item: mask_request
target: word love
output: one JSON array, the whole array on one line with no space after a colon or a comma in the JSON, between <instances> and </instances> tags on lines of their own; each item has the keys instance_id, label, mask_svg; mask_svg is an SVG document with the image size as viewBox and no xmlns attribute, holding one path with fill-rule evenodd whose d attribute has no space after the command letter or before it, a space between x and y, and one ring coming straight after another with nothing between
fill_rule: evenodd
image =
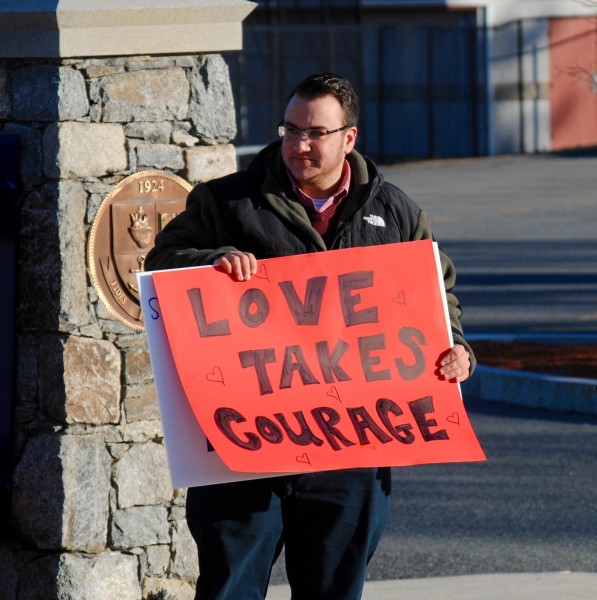
<instances>
[{"instance_id":1,"label":"word love","mask_svg":"<svg viewBox=\"0 0 597 600\"><path fill-rule=\"evenodd\" d=\"M373 271L363 271L338 275L339 299L342 316L347 327L361 324L378 322L378 310L376 306L356 310L356 306L361 302L360 294L353 291L373 286ZM321 308L328 277L323 275L307 279L305 299L300 299L292 281L282 281L278 283L296 325L303 326L311 326L318 325ZM267 321L270 310L270 302L262 289L250 288L239 299L238 310L241 321L248 327L257 328ZM201 288L187 289L187 294L192 306L200 336L204 337L232 335L228 318L208 322L204 305Z\"/></svg>"}]
</instances>

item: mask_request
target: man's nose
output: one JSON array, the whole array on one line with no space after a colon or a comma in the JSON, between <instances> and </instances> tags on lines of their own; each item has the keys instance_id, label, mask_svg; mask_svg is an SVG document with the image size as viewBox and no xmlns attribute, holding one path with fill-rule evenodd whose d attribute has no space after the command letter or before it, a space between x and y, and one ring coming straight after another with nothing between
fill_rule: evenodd
<instances>
[{"instance_id":1,"label":"man's nose","mask_svg":"<svg viewBox=\"0 0 597 600\"><path fill-rule=\"evenodd\" d=\"M294 142L295 145L299 147L304 142L309 148L310 146L310 140L307 135L307 132L301 130L300 134Z\"/></svg>"}]
</instances>

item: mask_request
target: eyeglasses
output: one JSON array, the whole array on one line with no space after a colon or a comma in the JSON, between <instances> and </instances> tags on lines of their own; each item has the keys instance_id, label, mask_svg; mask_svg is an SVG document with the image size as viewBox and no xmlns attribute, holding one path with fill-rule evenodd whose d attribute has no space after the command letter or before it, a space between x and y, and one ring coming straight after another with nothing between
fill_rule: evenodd
<instances>
[{"instance_id":1,"label":"eyeglasses","mask_svg":"<svg viewBox=\"0 0 597 600\"><path fill-rule=\"evenodd\" d=\"M289 124L286 124L282 121L278 126L278 134L280 137L294 142L302 137L304 133L309 141L321 141L331 134L342 131L350 127L349 125L332 130L328 130L319 128L299 128Z\"/></svg>"}]
</instances>

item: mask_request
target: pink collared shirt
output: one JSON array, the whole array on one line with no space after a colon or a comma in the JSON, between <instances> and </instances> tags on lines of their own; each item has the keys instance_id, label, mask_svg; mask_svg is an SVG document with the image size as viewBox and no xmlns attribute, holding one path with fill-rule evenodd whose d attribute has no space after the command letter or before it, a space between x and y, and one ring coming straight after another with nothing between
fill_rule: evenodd
<instances>
[{"instance_id":1,"label":"pink collared shirt","mask_svg":"<svg viewBox=\"0 0 597 600\"><path fill-rule=\"evenodd\" d=\"M322 213L334 203L339 202L347 196L350 190L351 176L351 170L349 162L345 159L343 167L342 176L339 186L333 194L327 198L320 199L310 197L301 190L299 185L289 172L287 172L294 190L297 196L306 207L317 210L316 212Z\"/></svg>"}]
</instances>

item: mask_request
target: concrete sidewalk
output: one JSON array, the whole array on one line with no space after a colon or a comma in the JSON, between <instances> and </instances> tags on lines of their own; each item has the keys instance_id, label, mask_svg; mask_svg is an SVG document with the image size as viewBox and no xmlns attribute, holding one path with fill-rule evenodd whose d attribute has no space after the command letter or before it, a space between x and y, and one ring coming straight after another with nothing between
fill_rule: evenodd
<instances>
[{"instance_id":1,"label":"concrete sidewalk","mask_svg":"<svg viewBox=\"0 0 597 600\"><path fill-rule=\"evenodd\" d=\"M559 573L537 573L493 574L435 578L366 582L363 600L398 600L403 598L410 600L532 600L594 600L597 596L597 573L580 573L563 572ZM266 600L290 600L290 591L287 585L270 586Z\"/></svg>"}]
</instances>

